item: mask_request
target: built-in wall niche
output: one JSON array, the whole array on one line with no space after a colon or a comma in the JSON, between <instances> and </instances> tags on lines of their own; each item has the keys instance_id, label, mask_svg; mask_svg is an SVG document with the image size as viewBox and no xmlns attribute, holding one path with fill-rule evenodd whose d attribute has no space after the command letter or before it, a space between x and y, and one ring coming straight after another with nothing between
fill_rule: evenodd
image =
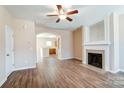
<instances>
[{"instance_id":1,"label":"built-in wall niche","mask_svg":"<svg viewBox=\"0 0 124 93\"><path fill-rule=\"evenodd\" d=\"M105 39L105 34L104 23L104 19L103 21L97 22L97 23L90 26L89 27L89 42L91 42L104 41Z\"/></svg>"}]
</instances>

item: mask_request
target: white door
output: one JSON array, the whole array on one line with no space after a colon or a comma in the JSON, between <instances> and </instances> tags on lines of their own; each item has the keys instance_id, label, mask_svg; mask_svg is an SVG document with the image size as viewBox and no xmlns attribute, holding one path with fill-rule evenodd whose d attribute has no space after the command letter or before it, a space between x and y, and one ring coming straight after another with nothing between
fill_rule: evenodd
<instances>
[{"instance_id":1,"label":"white door","mask_svg":"<svg viewBox=\"0 0 124 93\"><path fill-rule=\"evenodd\" d=\"M13 31L10 27L6 25L5 28L5 58L6 66L5 64L6 68L6 77L8 77L10 75L14 68L14 57L13 44Z\"/></svg>"}]
</instances>

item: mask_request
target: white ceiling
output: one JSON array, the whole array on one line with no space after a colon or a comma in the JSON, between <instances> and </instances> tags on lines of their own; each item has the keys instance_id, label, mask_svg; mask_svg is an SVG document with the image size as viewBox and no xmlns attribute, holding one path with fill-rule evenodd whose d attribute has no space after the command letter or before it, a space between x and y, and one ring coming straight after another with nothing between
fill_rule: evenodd
<instances>
[{"instance_id":1,"label":"white ceiling","mask_svg":"<svg viewBox=\"0 0 124 93\"><path fill-rule=\"evenodd\" d=\"M6 5L8 6L4 6L14 17L23 19L30 20L34 21L37 26L42 26L51 28L60 29L66 29L71 30L82 25L90 25L97 21L101 20L102 19L108 14L114 11L116 11L121 8L123 11L124 7L124 6L94 6L78 5L74 5L67 7L65 5L65 9L71 8L69 9L75 9L79 10L79 14L70 16L72 19L73 17L73 22L69 22L66 20L62 20L61 22L57 23L56 24L57 17L47 17L46 15L47 13L51 13L54 12L55 8L55 6L49 5Z\"/></svg>"}]
</instances>

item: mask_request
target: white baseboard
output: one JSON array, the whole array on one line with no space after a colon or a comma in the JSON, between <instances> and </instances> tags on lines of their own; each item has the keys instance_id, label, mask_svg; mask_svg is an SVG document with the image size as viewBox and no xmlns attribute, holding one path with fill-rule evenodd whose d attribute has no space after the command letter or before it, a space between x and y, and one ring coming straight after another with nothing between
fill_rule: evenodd
<instances>
[{"instance_id":1,"label":"white baseboard","mask_svg":"<svg viewBox=\"0 0 124 93\"><path fill-rule=\"evenodd\" d=\"M82 62L82 59L78 58L72 58L75 59Z\"/></svg>"},{"instance_id":2,"label":"white baseboard","mask_svg":"<svg viewBox=\"0 0 124 93\"><path fill-rule=\"evenodd\" d=\"M75 57L69 57L65 58L61 58L60 60L64 60L73 59Z\"/></svg>"},{"instance_id":3,"label":"white baseboard","mask_svg":"<svg viewBox=\"0 0 124 93\"><path fill-rule=\"evenodd\" d=\"M6 82L7 78L4 78L4 79L0 81L0 87Z\"/></svg>"},{"instance_id":4,"label":"white baseboard","mask_svg":"<svg viewBox=\"0 0 124 93\"><path fill-rule=\"evenodd\" d=\"M116 73L120 71L115 71L109 70L108 72L112 73Z\"/></svg>"},{"instance_id":5,"label":"white baseboard","mask_svg":"<svg viewBox=\"0 0 124 93\"><path fill-rule=\"evenodd\" d=\"M116 73L120 71L120 69L114 71L110 70L107 72Z\"/></svg>"},{"instance_id":6,"label":"white baseboard","mask_svg":"<svg viewBox=\"0 0 124 93\"><path fill-rule=\"evenodd\" d=\"M27 69L36 68L36 65L31 66L25 67L15 68L14 71L15 71Z\"/></svg>"},{"instance_id":7,"label":"white baseboard","mask_svg":"<svg viewBox=\"0 0 124 93\"><path fill-rule=\"evenodd\" d=\"M124 69L119 69L120 72L124 72Z\"/></svg>"},{"instance_id":8,"label":"white baseboard","mask_svg":"<svg viewBox=\"0 0 124 93\"><path fill-rule=\"evenodd\" d=\"M74 57L74 59L81 60L82 62L82 59L80 58Z\"/></svg>"}]
</instances>

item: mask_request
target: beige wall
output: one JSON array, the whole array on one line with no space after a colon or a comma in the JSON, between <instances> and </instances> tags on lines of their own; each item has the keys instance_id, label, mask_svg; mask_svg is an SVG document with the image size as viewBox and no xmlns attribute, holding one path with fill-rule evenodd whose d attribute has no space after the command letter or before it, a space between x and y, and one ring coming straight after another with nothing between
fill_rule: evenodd
<instances>
[{"instance_id":1,"label":"beige wall","mask_svg":"<svg viewBox=\"0 0 124 93\"><path fill-rule=\"evenodd\" d=\"M1 5L0 8L0 87L1 85L5 79L5 25L7 25L11 27L12 27L12 18L10 14L9 14L7 10L5 10Z\"/></svg>"},{"instance_id":2,"label":"beige wall","mask_svg":"<svg viewBox=\"0 0 124 93\"><path fill-rule=\"evenodd\" d=\"M15 69L32 67L35 66L36 60L36 42L35 31L35 27L34 22L30 21L21 20L19 19L15 19L14 24L14 46L15 50L14 48L15 56Z\"/></svg>"},{"instance_id":3,"label":"beige wall","mask_svg":"<svg viewBox=\"0 0 124 93\"><path fill-rule=\"evenodd\" d=\"M83 35L82 31L82 27L81 27L77 28L77 29L73 31L73 44L74 54L74 58L79 59L77 60L82 60L82 55L83 49L82 51L83 47L82 45L83 43L83 39L82 35Z\"/></svg>"},{"instance_id":4,"label":"beige wall","mask_svg":"<svg viewBox=\"0 0 124 93\"><path fill-rule=\"evenodd\" d=\"M61 54L59 58L62 59L66 59L73 58L73 44L72 37L73 39L72 32L73 31L63 30L59 30L48 28L40 27L36 27L36 34L45 33L51 33L61 37L61 43L60 47L61 45L61 50L58 51L61 51Z\"/></svg>"}]
</instances>

